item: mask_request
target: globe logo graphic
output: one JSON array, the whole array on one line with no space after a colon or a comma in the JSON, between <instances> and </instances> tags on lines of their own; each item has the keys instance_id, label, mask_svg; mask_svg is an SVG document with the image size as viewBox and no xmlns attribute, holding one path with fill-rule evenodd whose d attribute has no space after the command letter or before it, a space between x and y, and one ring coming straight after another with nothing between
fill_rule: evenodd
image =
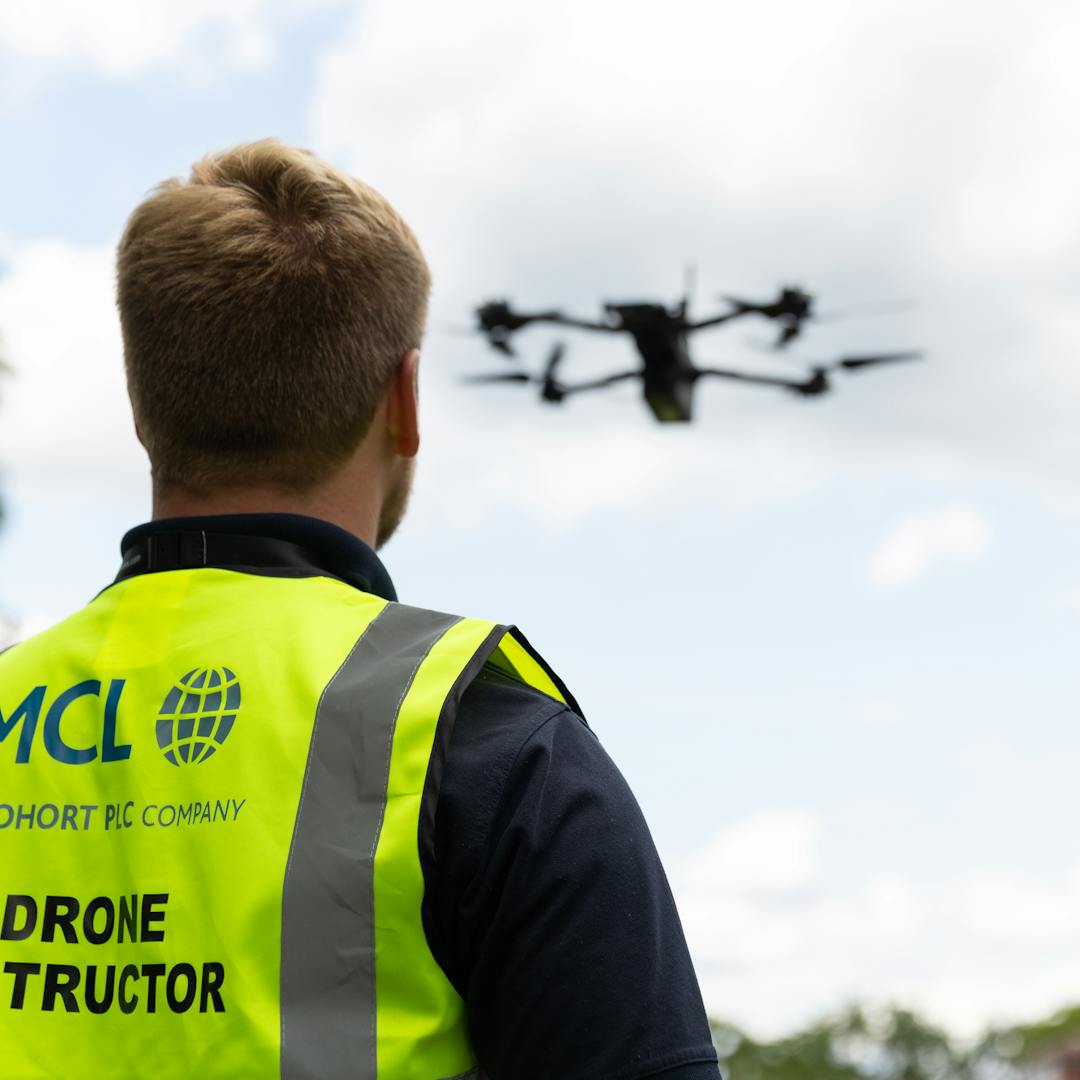
<instances>
[{"instance_id":1,"label":"globe logo graphic","mask_svg":"<svg viewBox=\"0 0 1080 1080\"><path fill-rule=\"evenodd\" d=\"M240 684L235 674L228 667L194 668L177 681L169 691L159 711L156 727L157 741L167 760L178 767L207 760L226 739L234 724L241 700Z\"/></svg>"}]
</instances>

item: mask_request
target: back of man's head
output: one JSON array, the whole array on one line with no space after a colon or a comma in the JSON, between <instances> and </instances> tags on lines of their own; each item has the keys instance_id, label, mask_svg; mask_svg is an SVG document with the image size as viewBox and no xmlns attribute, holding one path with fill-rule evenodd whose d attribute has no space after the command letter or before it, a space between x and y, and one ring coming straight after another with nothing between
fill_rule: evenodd
<instances>
[{"instance_id":1,"label":"back of man's head","mask_svg":"<svg viewBox=\"0 0 1080 1080\"><path fill-rule=\"evenodd\" d=\"M323 480L359 446L403 354L421 343L430 284L428 268L412 231L381 195L304 151L268 139L206 157L195 165L188 180L162 183L131 215L117 252L118 299L129 391L138 427L158 485L205 489L251 484L301 488Z\"/></svg>"}]
</instances>

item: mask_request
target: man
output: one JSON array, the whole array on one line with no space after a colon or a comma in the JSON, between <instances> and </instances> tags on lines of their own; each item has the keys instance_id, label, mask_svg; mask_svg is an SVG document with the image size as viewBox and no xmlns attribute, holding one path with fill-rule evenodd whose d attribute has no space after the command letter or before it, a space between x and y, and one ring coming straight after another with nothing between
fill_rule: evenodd
<instances>
[{"instance_id":1,"label":"man","mask_svg":"<svg viewBox=\"0 0 1080 1080\"><path fill-rule=\"evenodd\" d=\"M401 605L376 554L403 516L418 444L417 367L429 287L428 269L410 229L379 194L301 151L267 140L203 159L186 182L167 182L133 212L118 249L118 300L135 426L152 462L154 519L124 536L120 575L82 611L0 656L1 1073L5 1077L262 1077L375 1080L716 1078L718 1071L700 995L667 883L638 806L565 688L515 629Z\"/></svg>"}]
</instances>

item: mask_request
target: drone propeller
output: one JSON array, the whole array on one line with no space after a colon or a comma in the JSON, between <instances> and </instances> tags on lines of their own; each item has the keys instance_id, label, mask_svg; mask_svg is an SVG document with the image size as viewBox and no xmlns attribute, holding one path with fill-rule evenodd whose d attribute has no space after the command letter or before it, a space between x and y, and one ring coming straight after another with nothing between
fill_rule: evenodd
<instances>
[{"instance_id":1,"label":"drone propeller","mask_svg":"<svg viewBox=\"0 0 1080 1080\"><path fill-rule=\"evenodd\" d=\"M830 366L847 370L857 370L868 366L886 363L901 362L923 358L923 352L916 350L905 351L864 356L850 356L841 358Z\"/></svg>"},{"instance_id":2,"label":"drone propeller","mask_svg":"<svg viewBox=\"0 0 1080 1080\"><path fill-rule=\"evenodd\" d=\"M555 374L565 352L565 345L560 342L554 345L550 354L541 379L541 396L546 402L559 403L565 398L567 391L565 387L555 379Z\"/></svg>"},{"instance_id":3,"label":"drone propeller","mask_svg":"<svg viewBox=\"0 0 1080 1080\"><path fill-rule=\"evenodd\" d=\"M502 372L478 374L464 377L464 382L471 384L512 383L539 383L542 388L541 392L545 400L560 401L567 391L554 377L565 353L565 345L561 342L554 345L542 373L538 375L533 375L526 372Z\"/></svg>"},{"instance_id":4,"label":"drone propeller","mask_svg":"<svg viewBox=\"0 0 1080 1080\"><path fill-rule=\"evenodd\" d=\"M856 315L882 313L914 307L910 300L887 304L870 305L860 308L851 308L822 314L808 310L805 314L781 316L782 329L773 347L773 351L781 351L794 340L801 336L805 322L813 323L830 322Z\"/></svg>"},{"instance_id":5,"label":"drone propeller","mask_svg":"<svg viewBox=\"0 0 1080 1080\"><path fill-rule=\"evenodd\" d=\"M774 351L778 351L782 350L802 333L802 324L804 320L801 318L790 318L783 326L774 347Z\"/></svg>"},{"instance_id":6,"label":"drone propeller","mask_svg":"<svg viewBox=\"0 0 1080 1080\"><path fill-rule=\"evenodd\" d=\"M439 332L457 337L475 339L478 332L478 328L471 326L467 326L457 323L441 323L437 328Z\"/></svg>"},{"instance_id":7,"label":"drone propeller","mask_svg":"<svg viewBox=\"0 0 1080 1080\"><path fill-rule=\"evenodd\" d=\"M767 342L759 338L746 338L742 340L746 346L757 352L762 353L775 354L784 350L782 346L776 341Z\"/></svg>"},{"instance_id":8,"label":"drone propeller","mask_svg":"<svg viewBox=\"0 0 1080 1080\"><path fill-rule=\"evenodd\" d=\"M727 369L697 369L693 375L695 382L699 377L712 376L749 383L774 386L785 389L804 397L815 397L827 393L831 387L829 376L835 370L858 370L872 365L917 359L923 356L922 351L906 351L862 356L846 356L830 363L820 363L811 366L807 377L803 379L765 375Z\"/></svg>"},{"instance_id":9,"label":"drone propeller","mask_svg":"<svg viewBox=\"0 0 1080 1080\"><path fill-rule=\"evenodd\" d=\"M483 334L492 348L506 356L513 357L517 355L510 343L511 334L531 321L531 317L519 315L513 312L509 302L504 300L497 300L484 303L475 309L476 330Z\"/></svg>"},{"instance_id":10,"label":"drone propeller","mask_svg":"<svg viewBox=\"0 0 1080 1080\"><path fill-rule=\"evenodd\" d=\"M820 313L813 316L813 322L829 322L841 319L865 315L888 314L896 312L912 310L916 306L914 300L909 299L854 306Z\"/></svg>"},{"instance_id":11,"label":"drone propeller","mask_svg":"<svg viewBox=\"0 0 1080 1080\"><path fill-rule=\"evenodd\" d=\"M922 351L904 351L864 356L848 356L827 364L812 365L810 377L801 385L795 384L792 389L804 396L816 396L829 391L829 373L838 370L855 371L872 366L889 363L906 361L922 358Z\"/></svg>"},{"instance_id":12,"label":"drone propeller","mask_svg":"<svg viewBox=\"0 0 1080 1080\"><path fill-rule=\"evenodd\" d=\"M482 326L476 327L467 327L455 324L441 326L442 332L459 337L468 337L475 340L477 333L482 334L493 349L508 357L516 357L517 353L510 343L510 331L503 327L499 326L488 328Z\"/></svg>"},{"instance_id":13,"label":"drone propeller","mask_svg":"<svg viewBox=\"0 0 1080 1080\"><path fill-rule=\"evenodd\" d=\"M509 302L505 300L494 300L483 303L474 309L478 330L489 333L498 329L510 330L515 329L515 319Z\"/></svg>"},{"instance_id":14,"label":"drone propeller","mask_svg":"<svg viewBox=\"0 0 1080 1080\"><path fill-rule=\"evenodd\" d=\"M543 374L543 380L545 383L554 381L555 373L565 353L565 345L560 342L554 345L549 356L549 358Z\"/></svg>"},{"instance_id":15,"label":"drone propeller","mask_svg":"<svg viewBox=\"0 0 1080 1080\"><path fill-rule=\"evenodd\" d=\"M744 299L728 294L721 293L716 295L719 299L727 303L732 308L732 314L739 315L753 313L758 305Z\"/></svg>"},{"instance_id":16,"label":"drone propeller","mask_svg":"<svg viewBox=\"0 0 1080 1080\"><path fill-rule=\"evenodd\" d=\"M524 372L500 372L465 376L462 380L466 383L473 384L498 383L502 382L509 383L525 383L534 381L534 377Z\"/></svg>"}]
</instances>

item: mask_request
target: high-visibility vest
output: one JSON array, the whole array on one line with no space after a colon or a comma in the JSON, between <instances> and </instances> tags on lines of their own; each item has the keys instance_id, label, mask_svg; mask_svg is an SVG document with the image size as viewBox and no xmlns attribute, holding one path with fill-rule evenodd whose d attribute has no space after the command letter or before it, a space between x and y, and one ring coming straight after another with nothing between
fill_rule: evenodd
<instances>
[{"instance_id":1,"label":"high-visibility vest","mask_svg":"<svg viewBox=\"0 0 1080 1080\"><path fill-rule=\"evenodd\" d=\"M287 1080L429 1080L476 1075L463 1002L431 953L420 916L439 784L453 713L466 686L486 662L559 700L569 700L563 687L513 628L391 603L328 577L289 578L202 568L143 574L117 582L65 622L0 654L0 1077L21 1078L283 1078Z\"/></svg>"}]
</instances>

